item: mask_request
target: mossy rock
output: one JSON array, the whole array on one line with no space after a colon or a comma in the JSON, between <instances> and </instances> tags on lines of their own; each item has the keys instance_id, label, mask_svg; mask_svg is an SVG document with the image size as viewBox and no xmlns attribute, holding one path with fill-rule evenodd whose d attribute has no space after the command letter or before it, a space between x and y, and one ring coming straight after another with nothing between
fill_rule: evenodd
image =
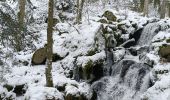
<instances>
[{"instance_id":1,"label":"mossy rock","mask_svg":"<svg viewBox=\"0 0 170 100\"><path fill-rule=\"evenodd\" d=\"M106 24L109 22L105 19L103 18L99 20L96 22L100 22Z\"/></svg>"},{"instance_id":2,"label":"mossy rock","mask_svg":"<svg viewBox=\"0 0 170 100\"><path fill-rule=\"evenodd\" d=\"M112 21L116 21L117 19L117 18L113 13L113 12L107 10L107 12L106 10L102 16L107 18L107 20Z\"/></svg>"},{"instance_id":3,"label":"mossy rock","mask_svg":"<svg viewBox=\"0 0 170 100\"><path fill-rule=\"evenodd\" d=\"M170 38L165 41L168 43L170 43Z\"/></svg>"},{"instance_id":4,"label":"mossy rock","mask_svg":"<svg viewBox=\"0 0 170 100\"><path fill-rule=\"evenodd\" d=\"M91 56L96 54L97 50L97 48L92 48L94 49L89 50L86 55L87 56Z\"/></svg>"},{"instance_id":5,"label":"mossy rock","mask_svg":"<svg viewBox=\"0 0 170 100\"><path fill-rule=\"evenodd\" d=\"M79 72L80 75L82 79L83 79L89 82L90 84L99 79L103 76L103 66L102 68L104 60L100 60L95 62L91 60L90 60L85 64L87 65L80 67L83 69L79 70L82 72Z\"/></svg>"},{"instance_id":6,"label":"mossy rock","mask_svg":"<svg viewBox=\"0 0 170 100\"><path fill-rule=\"evenodd\" d=\"M160 46L159 49L159 55L162 57L167 58L170 54L170 45L165 45L167 44Z\"/></svg>"},{"instance_id":7,"label":"mossy rock","mask_svg":"<svg viewBox=\"0 0 170 100\"><path fill-rule=\"evenodd\" d=\"M83 74L84 78L85 79L87 80L90 79L92 73L93 61L91 60L89 60L83 68L82 71L83 69L83 71L84 76Z\"/></svg>"},{"instance_id":8,"label":"mossy rock","mask_svg":"<svg viewBox=\"0 0 170 100\"><path fill-rule=\"evenodd\" d=\"M159 47L159 52L158 52L160 56L164 59L165 59L166 62L170 62L170 45L165 44Z\"/></svg>"}]
</instances>

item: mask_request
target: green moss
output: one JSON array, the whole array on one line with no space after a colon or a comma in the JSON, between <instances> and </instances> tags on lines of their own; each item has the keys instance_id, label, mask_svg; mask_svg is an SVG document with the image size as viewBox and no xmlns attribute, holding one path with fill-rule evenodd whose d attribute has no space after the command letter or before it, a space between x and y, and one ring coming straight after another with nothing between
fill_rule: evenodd
<instances>
[{"instance_id":1,"label":"green moss","mask_svg":"<svg viewBox=\"0 0 170 100\"><path fill-rule=\"evenodd\" d=\"M161 57L165 58L169 63L170 61L170 45L165 44L161 46L160 45L158 53Z\"/></svg>"},{"instance_id":2,"label":"green moss","mask_svg":"<svg viewBox=\"0 0 170 100\"><path fill-rule=\"evenodd\" d=\"M87 55L85 56L91 56L96 54L97 50L97 48L93 48L92 50L88 51Z\"/></svg>"},{"instance_id":3,"label":"green moss","mask_svg":"<svg viewBox=\"0 0 170 100\"><path fill-rule=\"evenodd\" d=\"M84 76L86 79L90 79L90 75L92 72L93 65L93 61L91 60L89 60L86 64L83 69Z\"/></svg>"},{"instance_id":4,"label":"green moss","mask_svg":"<svg viewBox=\"0 0 170 100\"><path fill-rule=\"evenodd\" d=\"M170 43L170 38L165 41L168 43Z\"/></svg>"}]
</instances>

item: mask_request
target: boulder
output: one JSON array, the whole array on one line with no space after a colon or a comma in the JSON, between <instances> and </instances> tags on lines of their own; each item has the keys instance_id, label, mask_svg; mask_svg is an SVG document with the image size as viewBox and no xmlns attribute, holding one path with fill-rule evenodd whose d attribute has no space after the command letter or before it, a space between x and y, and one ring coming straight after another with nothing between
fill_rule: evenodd
<instances>
[{"instance_id":1,"label":"boulder","mask_svg":"<svg viewBox=\"0 0 170 100\"><path fill-rule=\"evenodd\" d=\"M112 21L116 21L117 19L117 18L113 13L113 12L106 10L108 11L105 11L103 15L102 16L102 17L106 17L108 19L106 20Z\"/></svg>"},{"instance_id":2,"label":"boulder","mask_svg":"<svg viewBox=\"0 0 170 100\"><path fill-rule=\"evenodd\" d=\"M46 49L45 48L41 48L37 50L36 50L33 55L32 60L32 65L41 65L45 64L47 58L46 53ZM65 57L62 57L56 53L54 53L52 57L52 61L55 62L59 60L61 60ZM69 54L67 53L65 56L66 56Z\"/></svg>"},{"instance_id":3,"label":"boulder","mask_svg":"<svg viewBox=\"0 0 170 100\"><path fill-rule=\"evenodd\" d=\"M46 60L46 49L45 48L41 48L37 50L36 50L33 55L32 60L32 65L38 65L45 64Z\"/></svg>"}]
</instances>

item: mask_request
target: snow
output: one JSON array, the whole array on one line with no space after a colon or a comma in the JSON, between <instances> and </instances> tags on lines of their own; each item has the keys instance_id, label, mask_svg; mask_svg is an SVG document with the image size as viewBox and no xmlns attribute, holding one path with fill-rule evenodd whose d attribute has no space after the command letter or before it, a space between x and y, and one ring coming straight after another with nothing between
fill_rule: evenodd
<instances>
[{"instance_id":1,"label":"snow","mask_svg":"<svg viewBox=\"0 0 170 100\"><path fill-rule=\"evenodd\" d=\"M53 39L53 52L64 58L59 61L53 62L52 72L54 87L45 87L46 83L45 76L45 69L46 65L31 66L31 60L34 50L30 50L18 52L13 52L11 48L6 48L0 47L4 54L2 56L11 52L13 53L12 57L7 59L3 59L7 64L10 68L10 72L3 75L5 82L3 83L10 85L14 87L18 85L25 85L26 89L26 93L20 97L16 96L12 91L9 91L0 84L0 95L4 92L8 98L11 95L18 100L43 100L50 99L54 97L60 100L64 100L64 96L70 94L74 96L78 96L82 95L90 99L92 96L92 92L90 84L86 82L78 82L71 77L70 72L74 70L75 60L77 65L82 65L79 67L83 67L90 61L94 62L92 63L103 61L106 59L105 48L105 40L102 33L102 23L97 22L101 17L104 11L108 10L112 12L117 16L117 18L123 20L119 22L113 22L113 26L117 29L118 25L123 24L127 32L126 34L120 34L117 32L114 34L119 34L127 43L129 39L129 35L134 33L136 29L131 24L136 24L138 29L144 28L147 23L156 21L157 25L161 27L161 31L157 34L151 39L148 40L153 42L149 45L154 47L154 49L144 55L150 60L155 62L149 76L148 76L143 80L149 80L148 77L154 80L155 76L154 72L161 71L169 71L167 73L159 74L155 75L157 79L151 87L141 95L141 98L148 98L148 100L170 100L170 63L160 63L160 58L158 54L158 50L160 45L167 44L165 40L170 38L170 30L168 26L170 23L170 19L164 19L160 20L156 18L151 18L143 17L138 13L125 9L114 10L112 6L107 6L103 10L101 3L94 6L90 4L84 8L83 23L79 25L75 25L70 22L59 23L54 26ZM36 49L43 48L47 41L47 23L44 23L47 17L47 10L48 0L31 0L35 8L32 13L36 23L30 25L28 28L33 34L37 34L37 40L33 40L33 43ZM114 62L118 62L123 59L128 60L132 60L138 63L144 63L139 58L139 56L133 56L127 53L125 48L122 47L118 48L114 48L113 54L113 58ZM0 4L0 9L4 11L9 11L8 13L13 14L17 14L18 10L17 2L10 2L10 0L7 0L7 3L11 9L15 9L15 12L11 12L5 8ZM118 87L123 90L127 90L126 95L128 95L123 98L124 100L128 99L130 100L135 91L125 87L121 85ZM116 78L109 78L109 84L113 86L115 83ZM113 95L108 94L99 99L106 100ZM22 61L26 61L29 63L27 67L21 63ZM74 14L62 13L70 16L70 19L76 15ZM59 91L58 87L65 87L64 93L63 91ZM92 51L96 52L92 56L88 53ZM57 18L58 12L56 12L53 18ZM115 91L110 89L111 87L106 87L109 91ZM108 32L112 32L111 28L108 28ZM14 61L20 64L13 64ZM151 14L155 15L156 11ZM89 12L86 11L90 8ZM108 26L105 23L104 26ZM4 27L0 25L0 28Z\"/></svg>"}]
</instances>

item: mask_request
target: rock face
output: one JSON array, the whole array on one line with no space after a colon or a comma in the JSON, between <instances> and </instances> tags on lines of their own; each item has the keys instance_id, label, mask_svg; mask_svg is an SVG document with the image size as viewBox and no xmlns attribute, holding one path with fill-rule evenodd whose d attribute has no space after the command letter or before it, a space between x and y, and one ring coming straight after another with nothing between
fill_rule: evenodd
<instances>
[{"instance_id":1,"label":"rock face","mask_svg":"<svg viewBox=\"0 0 170 100\"><path fill-rule=\"evenodd\" d=\"M159 51L159 55L164 58L167 59L168 62L170 62L170 45L164 45L162 46L161 46Z\"/></svg>"},{"instance_id":2,"label":"rock face","mask_svg":"<svg viewBox=\"0 0 170 100\"><path fill-rule=\"evenodd\" d=\"M102 17L106 17L108 19L106 20L112 21L116 21L117 19L117 18L113 13L113 12L106 10L108 11L105 11L103 15L102 16Z\"/></svg>"}]
</instances>

